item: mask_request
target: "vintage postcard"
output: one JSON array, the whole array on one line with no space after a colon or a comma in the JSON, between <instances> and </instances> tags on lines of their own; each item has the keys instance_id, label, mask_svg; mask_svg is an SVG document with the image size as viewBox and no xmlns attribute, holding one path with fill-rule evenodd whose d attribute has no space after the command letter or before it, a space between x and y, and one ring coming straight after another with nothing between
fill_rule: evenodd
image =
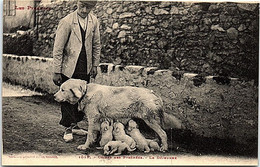
<instances>
[{"instance_id":1,"label":"vintage postcard","mask_svg":"<svg viewBox=\"0 0 260 167\"><path fill-rule=\"evenodd\" d=\"M72 1L62 0L3 0L2 105L2 166L23 165L108 165L193 165L222 165L235 166L239 165L252 166L258 165L258 98L259 42L259 1L253 1L213 1L114 1L76 0Z\"/></svg>"}]
</instances>

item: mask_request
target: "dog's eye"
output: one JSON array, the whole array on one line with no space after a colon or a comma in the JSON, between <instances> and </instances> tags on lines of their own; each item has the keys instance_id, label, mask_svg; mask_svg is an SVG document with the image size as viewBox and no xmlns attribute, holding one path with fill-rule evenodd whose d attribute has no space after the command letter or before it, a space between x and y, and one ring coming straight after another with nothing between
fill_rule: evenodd
<instances>
[{"instance_id":1,"label":"dog's eye","mask_svg":"<svg viewBox=\"0 0 260 167\"><path fill-rule=\"evenodd\" d=\"M64 92L64 89L61 89L62 92Z\"/></svg>"}]
</instances>

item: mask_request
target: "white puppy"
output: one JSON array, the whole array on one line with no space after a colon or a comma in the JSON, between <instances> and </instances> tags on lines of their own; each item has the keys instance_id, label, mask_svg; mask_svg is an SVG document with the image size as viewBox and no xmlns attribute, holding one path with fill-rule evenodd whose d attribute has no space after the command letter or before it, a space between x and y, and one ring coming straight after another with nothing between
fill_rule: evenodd
<instances>
[{"instance_id":1,"label":"white puppy","mask_svg":"<svg viewBox=\"0 0 260 167\"><path fill-rule=\"evenodd\" d=\"M136 145L136 143L133 138L129 137L131 136L126 135L124 128L124 125L123 124L119 122L115 122L114 124L113 135L116 141L120 141L124 142L132 149L134 149Z\"/></svg>"},{"instance_id":2,"label":"white puppy","mask_svg":"<svg viewBox=\"0 0 260 167\"><path fill-rule=\"evenodd\" d=\"M143 136L138 128L138 127L137 123L133 120L130 120L128 123L128 131L127 131L130 136L134 139L137 145L136 146L138 150L143 151L146 153L150 152L150 147L149 149L148 143L145 137Z\"/></svg>"},{"instance_id":3,"label":"white puppy","mask_svg":"<svg viewBox=\"0 0 260 167\"><path fill-rule=\"evenodd\" d=\"M106 155L110 155L114 153L114 155L121 155L123 151L127 150L128 151L134 151L135 149L136 148L132 149L128 146L130 145L128 145L124 142L120 141L111 141L107 143L104 147L104 154ZM116 152L118 153L115 153Z\"/></svg>"}]
</instances>

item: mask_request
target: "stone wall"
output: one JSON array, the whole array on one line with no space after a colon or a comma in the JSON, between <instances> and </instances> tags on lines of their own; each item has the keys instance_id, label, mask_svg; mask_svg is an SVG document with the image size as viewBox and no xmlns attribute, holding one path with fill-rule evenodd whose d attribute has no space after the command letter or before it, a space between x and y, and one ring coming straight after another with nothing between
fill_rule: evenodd
<instances>
[{"instance_id":1,"label":"stone wall","mask_svg":"<svg viewBox=\"0 0 260 167\"><path fill-rule=\"evenodd\" d=\"M107 62L117 64L155 66L161 69L175 69L184 71L214 75L220 75L237 77L247 79L258 79L258 47L259 15L258 4L218 3L155 2L103 1L98 3L94 11L97 15L101 24L102 50L102 62ZM35 41L34 54L46 57L51 57L56 28L59 20L76 9L75 2L61 2L48 5L53 9L49 11L41 11L37 12L38 24L36 31L39 39Z\"/></svg>"},{"instance_id":2,"label":"stone wall","mask_svg":"<svg viewBox=\"0 0 260 167\"><path fill-rule=\"evenodd\" d=\"M253 82L247 82L232 78L215 77L211 76L204 77L200 75L189 73L179 73L169 70L160 70L156 68L140 66L123 66L105 63L101 63L98 69L98 74L94 82L106 85L119 86L126 85L149 88L162 97L164 104L164 108L165 112L179 119L183 126L178 128L187 127L185 128L200 136L212 138L215 137L221 139L229 139L239 143L246 144L251 147L257 146L258 122L258 89ZM3 55L3 80L52 94L58 90L58 87L53 84L52 79L52 58L46 58L26 56ZM177 128L173 126L170 128Z\"/></svg>"},{"instance_id":3,"label":"stone wall","mask_svg":"<svg viewBox=\"0 0 260 167\"><path fill-rule=\"evenodd\" d=\"M33 38L33 31L31 30L27 31L18 31L18 33L3 33L3 53L6 53L20 55L33 55L33 45L34 47Z\"/></svg>"}]
</instances>

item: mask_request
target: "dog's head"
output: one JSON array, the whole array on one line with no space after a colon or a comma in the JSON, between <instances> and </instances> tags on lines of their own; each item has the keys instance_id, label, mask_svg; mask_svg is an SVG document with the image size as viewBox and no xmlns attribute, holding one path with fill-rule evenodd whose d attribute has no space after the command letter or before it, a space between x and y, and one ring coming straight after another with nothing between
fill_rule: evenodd
<instances>
[{"instance_id":1,"label":"dog's head","mask_svg":"<svg viewBox=\"0 0 260 167\"><path fill-rule=\"evenodd\" d=\"M128 125L127 131L128 130L130 132L134 129L138 129L138 127L137 123L133 120L129 120Z\"/></svg>"},{"instance_id":2,"label":"dog's head","mask_svg":"<svg viewBox=\"0 0 260 167\"><path fill-rule=\"evenodd\" d=\"M69 79L60 86L60 90L54 95L56 101L59 102L68 102L71 104L76 104L82 97L86 92L87 88L87 84L86 81L78 79Z\"/></svg>"},{"instance_id":3,"label":"dog's head","mask_svg":"<svg viewBox=\"0 0 260 167\"><path fill-rule=\"evenodd\" d=\"M113 129L113 134L125 133L124 129L124 125L123 124L119 122L115 122L113 127L114 131Z\"/></svg>"}]
</instances>

